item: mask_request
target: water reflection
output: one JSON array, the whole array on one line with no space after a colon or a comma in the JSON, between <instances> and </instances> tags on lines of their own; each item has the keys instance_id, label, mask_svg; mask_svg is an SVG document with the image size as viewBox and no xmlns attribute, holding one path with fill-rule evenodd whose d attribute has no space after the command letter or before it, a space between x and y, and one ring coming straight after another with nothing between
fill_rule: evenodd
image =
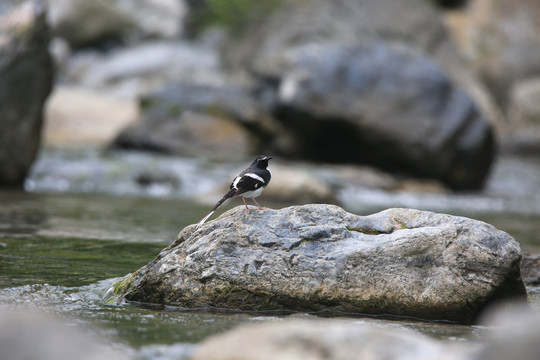
<instances>
[{"instance_id":1,"label":"water reflection","mask_svg":"<svg viewBox=\"0 0 540 360\"><path fill-rule=\"evenodd\" d=\"M196 222L206 207L177 199L162 199L157 201L150 198L130 197L113 197L101 194L77 194L63 195L0 191L0 236L12 236L19 237L25 235L52 237L66 237L132 241L159 242L167 244L174 240L179 230L188 224Z\"/></svg>"},{"instance_id":2,"label":"water reflection","mask_svg":"<svg viewBox=\"0 0 540 360\"><path fill-rule=\"evenodd\" d=\"M0 217L0 236L5 236L10 235L17 236L34 234L42 228L47 218L44 208L40 206L33 200L35 196L17 191L12 192L0 192Z\"/></svg>"}]
</instances>

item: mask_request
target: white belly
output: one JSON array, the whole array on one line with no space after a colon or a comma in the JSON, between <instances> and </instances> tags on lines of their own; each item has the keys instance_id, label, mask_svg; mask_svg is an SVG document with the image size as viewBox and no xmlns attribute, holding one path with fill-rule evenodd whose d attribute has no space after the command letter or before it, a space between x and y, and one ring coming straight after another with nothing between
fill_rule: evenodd
<instances>
[{"instance_id":1,"label":"white belly","mask_svg":"<svg viewBox=\"0 0 540 360\"><path fill-rule=\"evenodd\" d=\"M265 189L261 187L261 188L252 191L248 191L240 195L243 197L248 198L253 198L257 197L262 194L261 193Z\"/></svg>"}]
</instances>

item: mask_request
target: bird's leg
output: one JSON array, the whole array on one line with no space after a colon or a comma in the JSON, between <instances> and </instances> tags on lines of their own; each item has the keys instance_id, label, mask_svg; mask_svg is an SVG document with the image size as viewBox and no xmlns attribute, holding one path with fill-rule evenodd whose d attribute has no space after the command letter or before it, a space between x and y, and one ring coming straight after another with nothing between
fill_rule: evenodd
<instances>
[{"instance_id":1,"label":"bird's leg","mask_svg":"<svg viewBox=\"0 0 540 360\"><path fill-rule=\"evenodd\" d=\"M249 210L249 209L246 202L244 197L242 195L242 199L245 205L246 209L244 210Z\"/></svg>"},{"instance_id":2,"label":"bird's leg","mask_svg":"<svg viewBox=\"0 0 540 360\"><path fill-rule=\"evenodd\" d=\"M254 199L256 198L252 198L252 199L255 203L257 205L258 209L257 211L263 210L267 208L265 208L260 206L256 200Z\"/></svg>"}]
</instances>

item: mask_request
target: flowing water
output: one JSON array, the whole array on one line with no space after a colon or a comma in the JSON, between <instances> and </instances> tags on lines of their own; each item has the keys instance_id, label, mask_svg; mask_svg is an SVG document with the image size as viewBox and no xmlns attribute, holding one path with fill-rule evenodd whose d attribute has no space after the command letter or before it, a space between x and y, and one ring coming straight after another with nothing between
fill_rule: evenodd
<instances>
[{"instance_id":1,"label":"flowing water","mask_svg":"<svg viewBox=\"0 0 540 360\"><path fill-rule=\"evenodd\" d=\"M270 314L193 311L164 307L146 307L108 302L108 291L117 280L152 260L160 250L176 238L178 231L187 225L195 222L208 210L206 206L189 201L180 196L162 197L129 196L118 194L45 192L0 191L0 308L17 309L38 309L58 316L70 323L78 325L105 336L112 346L123 349L135 359L183 358L190 353L194 345L211 335L219 333L243 323L266 321L279 321L286 318L312 318L316 315L304 314L277 315ZM540 212L489 211L489 206L473 211L469 208L450 207L448 212L488 221L500 229L507 231L519 241L526 252L540 253ZM438 339L475 344L483 337L484 328L476 326L467 326L406 320L366 318L358 317L354 321L379 327L411 329ZM384 199L363 209L351 209L360 214L364 214L384 208ZM538 303L538 289L530 287L531 299ZM34 178L31 191L42 185ZM233 201L228 207L239 205ZM399 198L393 200L400 206ZM423 206L429 207L429 200ZM456 201L454 196L448 201ZM488 201L498 201L488 197Z\"/></svg>"}]
</instances>

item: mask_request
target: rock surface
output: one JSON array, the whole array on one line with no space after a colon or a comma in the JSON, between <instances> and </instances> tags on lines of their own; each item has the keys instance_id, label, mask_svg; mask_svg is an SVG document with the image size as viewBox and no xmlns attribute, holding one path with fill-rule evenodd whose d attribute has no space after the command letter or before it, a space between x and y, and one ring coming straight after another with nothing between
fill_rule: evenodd
<instances>
[{"instance_id":1,"label":"rock surface","mask_svg":"<svg viewBox=\"0 0 540 360\"><path fill-rule=\"evenodd\" d=\"M326 320L318 321L286 321L243 326L223 334L204 341L191 358L193 360L307 360L344 360L373 359L426 360L430 359L451 360L465 359L471 352L460 346L439 343L432 339L410 332L379 329L344 321L339 323Z\"/></svg>"},{"instance_id":2,"label":"rock surface","mask_svg":"<svg viewBox=\"0 0 540 360\"><path fill-rule=\"evenodd\" d=\"M375 314L386 314L471 323L485 306L493 301L509 297L525 298L526 292L520 276L521 250L512 237L488 224L465 218L408 209L391 209L369 216L357 216L331 205L305 205L278 210L244 211L238 206L196 231L193 225L182 230L175 242L161 252L156 259L136 272L125 282L123 293L126 300L186 307L211 307L248 310L266 310L319 311Z\"/></svg>"},{"instance_id":3,"label":"rock surface","mask_svg":"<svg viewBox=\"0 0 540 360\"><path fill-rule=\"evenodd\" d=\"M21 2L13 1L14 6L8 6L13 2L7 2L0 7L0 162L0 185L20 186L35 158L39 147L43 117L43 109L44 103L51 90L53 74L52 62L48 50L49 38L47 25L45 19L45 8L31 1Z\"/></svg>"}]
</instances>

